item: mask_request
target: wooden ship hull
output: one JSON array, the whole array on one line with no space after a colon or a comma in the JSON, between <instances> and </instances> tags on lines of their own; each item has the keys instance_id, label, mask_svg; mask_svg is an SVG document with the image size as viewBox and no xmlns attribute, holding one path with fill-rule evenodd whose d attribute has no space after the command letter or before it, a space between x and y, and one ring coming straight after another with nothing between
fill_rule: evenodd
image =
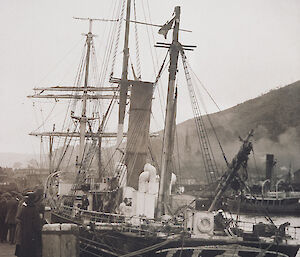
<instances>
[{"instance_id":1,"label":"wooden ship hull","mask_svg":"<svg viewBox=\"0 0 300 257\"><path fill-rule=\"evenodd\" d=\"M245 234L238 237L229 237L226 235L204 235L200 238L187 237L184 233L173 235L158 236L155 230L143 229L142 227L126 226L123 222L122 218L115 216L114 222L100 223L93 223L94 226L87 222L82 226L81 221L65 215L65 213L51 212L51 218L53 223L75 223L81 226L79 237L79 241L81 252L80 257L103 256L111 257L116 256L143 256L148 257L153 256L170 257L174 256L190 257L201 256L205 257L218 256L275 256L284 256L295 257L299 249L299 245L295 244L294 245L285 240L278 242L269 239L261 240L256 237L252 234Z\"/></svg>"},{"instance_id":2,"label":"wooden ship hull","mask_svg":"<svg viewBox=\"0 0 300 257\"><path fill-rule=\"evenodd\" d=\"M98 256L124 256L157 256L161 257L182 256L202 257L221 256L274 256L295 257L300 246L291 243L284 236L262 239L252 233L248 234L241 231L231 222L215 234L214 213L224 193L228 188L242 166L246 166L249 154L252 150L252 143L249 139L254 135L252 130L245 139L240 138L243 144L231 163L226 162L227 168L223 176L219 174L195 92L185 51L191 51L196 47L191 45L182 45L179 41L180 6L175 7L172 19L160 27L159 33L166 37L169 30L173 30L171 43L158 42L156 46L169 49L167 54L170 58L168 72L168 85L162 145L161 164L157 164L151 153L150 144L150 121L152 110L153 91L165 67L165 60L154 82L145 82L134 74L134 80L128 79L129 49L129 33L131 0L127 0L122 72L121 79L113 77L113 68L109 82L118 85L113 87L89 87L90 58L93 54L93 43L92 22L100 19L80 18L76 19L89 21L89 31L86 35L86 53L81 65L81 75L84 80L84 85L79 80L77 87L64 87L36 88L37 92L32 98L74 99L74 103L81 102L81 114L71 110L71 119L74 125L74 131L60 132L56 131L31 134L38 136L49 136L49 154L50 174L47 179L45 193L48 203L51 208L51 223L73 223L79 226L78 238L81 257ZM190 209L187 205L177 213L171 213L169 206L174 175L172 164L175 141L175 132L177 101L177 88L178 58L181 57L194 116L199 143L206 168L208 184L219 181L213 200L207 212ZM53 138L57 136L64 137L66 145L61 160L65 155L73 137L79 138L79 153L76 157L76 166L77 172L74 176L74 180L67 194L58 192L61 161L55 166L52 162ZM102 138L114 135L105 131L105 124L113 106L117 99L119 104L118 127L114 152L108 159L112 160L115 155L116 162L103 166L101 152ZM105 113L93 131L90 123L96 119L87 106L90 99L107 99L111 100ZM124 117L128 100L130 101L126 148L124 152L120 148L124 134ZM98 163L97 176L94 177L90 168L96 152ZM68 95L58 93L45 95L43 93L48 91L67 91ZM110 95L100 93L110 91L119 93ZM234 225L235 233L228 225Z\"/></svg>"}]
</instances>

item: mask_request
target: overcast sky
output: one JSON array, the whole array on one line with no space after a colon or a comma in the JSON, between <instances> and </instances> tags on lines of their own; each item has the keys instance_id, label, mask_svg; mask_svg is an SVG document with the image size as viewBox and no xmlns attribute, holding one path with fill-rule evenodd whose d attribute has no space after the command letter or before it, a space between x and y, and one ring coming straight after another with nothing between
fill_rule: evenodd
<instances>
[{"instance_id":1,"label":"overcast sky","mask_svg":"<svg viewBox=\"0 0 300 257\"><path fill-rule=\"evenodd\" d=\"M194 33L181 33L181 41L185 44L194 44L198 46L194 53L189 55L193 70L209 90L220 107L225 109L267 92L271 89L286 85L300 79L300 0L294 0L169 0L148 0L151 11L153 23L161 24L171 17L175 5L182 5L181 28L191 29ZM71 64L78 65L83 41L81 33L86 32L87 24L73 20L72 16L109 18L113 0L0 0L0 48L1 52L0 73L0 118L1 122L0 131L0 152L38 153L37 145L37 139L30 138L27 134L37 126L32 100L26 98L35 86L53 86L53 81L63 83L66 77L75 78L76 71ZM100 33L104 25L95 25L96 34L101 35L97 38L99 49L105 42ZM141 2L147 7L147 0L137 0L137 10L143 10ZM192 116L185 114L179 114L178 123ZM53 71L58 67L65 72L57 75ZM145 45L147 41L145 37L140 37L140 43ZM147 71L151 62L147 62L142 68ZM138 19L143 20L143 15L138 14ZM67 63L63 65L64 58L68 59ZM51 75L56 76L56 80L51 79ZM157 35L157 40L164 40ZM159 57L163 56L160 51Z\"/></svg>"}]
</instances>

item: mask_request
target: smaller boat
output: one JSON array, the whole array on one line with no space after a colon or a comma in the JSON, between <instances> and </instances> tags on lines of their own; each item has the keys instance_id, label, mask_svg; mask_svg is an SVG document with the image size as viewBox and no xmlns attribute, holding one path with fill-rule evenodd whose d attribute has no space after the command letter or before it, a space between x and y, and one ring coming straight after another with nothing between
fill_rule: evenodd
<instances>
[{"instance_id":1,"label":"smaller boat","mask_svg":"<svg viewBox=\"0 0 300 257\"><path fill-rule=\"evenodd\" d=\"M237 196L228 200L228 205L230 210L235 212L239 210L243 213L262 213L267 212L271 214L300 215L300 192L269 192L265 195L256 196L248 194L241 196Z\"/></svg>"},{"instance_id":2,"label":"smaller boat","mask_svg":"<svg viewBox=\"0 0 300 257\"><path fill-rule=\"evenodd\" d=\"M287 191L279 190L280 184L286 182L282 179L275 182L272 175L274 166L275 166L274 157L272 154L266 154L266 180L262 182L261 186L254 185L260 188L261 193L250 193L237 195L232 197L227 200L228 209L233 212L267 214L265 213L271 214L294 215L300 215L300 192L295 192L292 190ZM272 186L275 190L271 192L272 184L276 184Z\"/></svg>"}]
</instances>

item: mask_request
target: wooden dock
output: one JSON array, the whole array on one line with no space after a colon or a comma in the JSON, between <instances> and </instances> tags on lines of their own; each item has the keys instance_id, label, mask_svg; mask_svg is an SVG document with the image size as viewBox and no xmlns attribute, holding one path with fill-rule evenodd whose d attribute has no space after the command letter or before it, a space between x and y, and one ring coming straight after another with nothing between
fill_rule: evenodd
<instances>
[{"instance_id":1,"label":"wooden dock","mask_svg":"<svg viewBox=\"0 0 300 257\"><path fill-rule=\"evenodd\" d=\"M15 257L14 252L15 254L15 245L12 245L8 243L0 243L0 257Z\"/></svg>"}]
</instances>

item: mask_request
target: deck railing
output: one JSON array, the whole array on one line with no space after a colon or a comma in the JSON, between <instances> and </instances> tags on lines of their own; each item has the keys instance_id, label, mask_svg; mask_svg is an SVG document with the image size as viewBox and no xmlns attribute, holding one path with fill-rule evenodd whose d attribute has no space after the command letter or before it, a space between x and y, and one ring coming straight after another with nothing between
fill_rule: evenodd
<instances>
[{"instance_id":1,"label":"deck railing","mask_svg":"<svg viewBox=\"0 0 300 257\"><path fill-rule=\"evenodd\" d=\"M108 213L84 210L79 208L63 205L54 212L64 217L69 220L71 220L78 224L85 225L92 225L99 229L103 229L116 230L124 232L131 232L136 233L140 235L156 235L160 234L162 237L166 236L170 236L170 233L166 232L162 223L161 226L156 226L154 230L153 227L154 219L149 219L144 217L126 216L125 215ZM178 230L182 229L183 231L183 226L174 226ZM148 229L151 227L153 229Z\"/></svg>"}]
</instances>

